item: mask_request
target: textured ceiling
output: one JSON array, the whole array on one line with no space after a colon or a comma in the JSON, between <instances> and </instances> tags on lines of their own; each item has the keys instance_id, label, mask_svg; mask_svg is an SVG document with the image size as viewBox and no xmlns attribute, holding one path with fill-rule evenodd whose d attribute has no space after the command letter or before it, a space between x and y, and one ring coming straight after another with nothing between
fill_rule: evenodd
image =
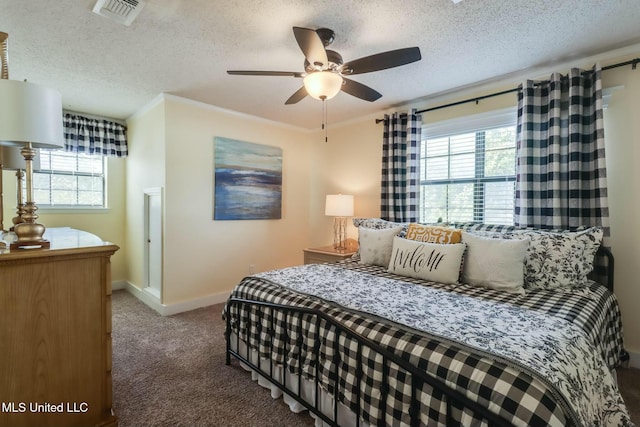
<instances>
[{"instance_id":1,"label":"textured ceiling","mask_svg":"<svg viewBox=\"0 0 640 427\"><path fill-rule=\"evenodd\" d=\"M635 0L465 0L456 4L449 0L315 0L149 0L130 28L92 13L95 0L0 0L0 30L9 33L9 71L11 80L26 79L61 91L65 109L125 119L164 92L236 111L308 129L318 129L321 118L321 102L308 97L297 104L285 106L284 101L301 86L301 79L290 77L251 77L226 75L228 69L303 71L304 59L293 36L292 26L315 28L330 27L337 37L331 47L347 61L379 52L419 45L423 59L419 62L392 69L352 77L384 94L377 102L369 103L342 93L328 102L328 118L333 123L378 113L390 107L517 72L565 62L640 43L640 4Z\"/></svg>"}]
</instances>

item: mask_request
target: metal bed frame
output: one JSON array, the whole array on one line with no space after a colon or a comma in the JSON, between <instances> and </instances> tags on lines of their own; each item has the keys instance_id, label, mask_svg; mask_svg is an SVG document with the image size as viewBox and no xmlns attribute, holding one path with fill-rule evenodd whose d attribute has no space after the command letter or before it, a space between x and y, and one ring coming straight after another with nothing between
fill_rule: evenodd
<instances>
[{"instance_id":1,"label":"metal bed frame","mask_svg":"<svg viewBox=\"0 0 640 427\"><path fill-rule=\"evenodd\" d=\"M255 326L259 333L264 329L268 337L273 338L275 332L270 325L274 324L274 310L285 313L285 354L287 354L288 332L290 327L298 328L298 340L296 344L300 346L304 341L300 331L302 323L289 322L292 313L313 318L313 323L319 325L319 321L325 321L336 335L333 359L337 362L341 359L338 344L340 335L357 342L357 360L362 364L362 350L364 346L383 357L383 370L381 391L384 401L389 389L389 367L392 362L411 376L411 402L409 411L411 427L420 426L421 402L415 397L425 384L431 386L433 390L442 394L446 404L446 425L460 425L452 416L454 405L457 412L464 409L485 420L489 426L510 426L509 422L451 387L376 343L333 319L322 311L231 297L227 302L227 313L234 305L240 308L257 307L261 317ZM319 362L315 362L315 375L312 381L315 392L314 402L309 402L301 396L303 376L301 372L297 376L297 391L287 385L286 373L289 371L286 356L282 365L282 381L275 379L273 374L275 363L271 360L263 362L259 356L256 364L251 361L249 341L250 328L248 324L245 340L247 351L240 353L240 334L235 335L235 349L232 348L232 317L226 314L226 364L230 365L232 356L268 380L330 426L338 427L338 407L340 392L340 382L336 380L333 395L333 416L326 415L320 408L320 385L318 371ZM614 259L610 250L601 246L596 256L603 256L606 260L606 286L613 292L613 273ZM356 408L350 408L355 414L356 426L360 426L361 417L360 393L363 369L359 365L356 372ZM319 361L320 340L318 326L315 330L315 360ZM380 425L384 425L386 405L382 405L382 413ZM298 352L297 366L301 366L302 352ZM335 363L334 377L338 378L338 363ZM273 342L269 339L270 352L273 350ZM623 360L628 359L628 355L622 355Z\"/></svg>"},{"instance_id":2,"label":"metal bed frame","mask_svg":"<svg viewBox=\"0 0 640 427\"><path fill-rule=\"evenodd\" d=\"M590 277L594 280L604 284L612 293L614 290L614 258L610 249L601 245L598 250L595 256L596 260L604 261L604 265L594 263L595 267ZM597 270L600 265L600 270L604 268L604 272ZM604 278L606 278L606 283L604 283Z\"/></svg>"}]
</instances>

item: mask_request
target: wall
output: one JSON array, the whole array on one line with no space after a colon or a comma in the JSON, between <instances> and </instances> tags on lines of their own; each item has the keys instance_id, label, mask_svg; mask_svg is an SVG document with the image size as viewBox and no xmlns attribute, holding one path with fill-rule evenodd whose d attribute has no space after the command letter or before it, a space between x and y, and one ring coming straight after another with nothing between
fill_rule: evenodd
<instances>
[{"instance_id":1,"label":"wall","mask_svg":"<svg viewBox=\"0 0 640 427\"><path fill-rule=\"evenodd\" d=\"M48 227L70 227L86 231L98 236L103 240L113 242L121 248L112 256L112 281L124 281L127 277L127 254L124 229L126 206L125 194L126 178L126 160L122 158L107 157L107 163L108 209L88 210L77 211L56 209L52 210L41 208L37 212L39 216L38 222ZM15 171L3 171L4 221L5 228L9 228L12 224L11 219L17 214L15 209L17 197Z\"/></svg>"},{"instance_id":2,"label":"wall","mask_svg":"<svg viewBox=\"0 0 640 427\"><path fill-rule=\"evenodd\" d=\"M142 228L143 206L141 200L144 186L163 186L165 195L164 228L164 255L165 261L162 305L173 306L223 301L233 286L252 270L260 271L303 263L302 249L309 245L309 192L311 167L308 132L171 96L164 95L156 108L131 120L130 142L132 150L128 189L128 242L132 271L130 282L140 289L143 285L143 272L138 270L143 261ZM213 153L215 136L281 147L283 151L283 194L281 219L242 221L213 221ZM153 160L143 157L150 149L164 153ZM149 170L155 176L143 185L137 182ZM157 130L158 126L164 128L164 136Z\"/></svg>"},{"instance_id":3,"label":"wall","mask_svg":"<svg viewBox=\"0 0 640 427\"><path fill-rule=\"evenodd\" d=\"M354 194L354 216L375 217L380 216L380 178L382 149L381 138L381 125L376 125L373 117L346 124L328 126L328 142L324 141L324 133L313 135L311 146L314 163L312 187L309 192L311 196L310 223L314 224L311 228L311 247L327 246L333 242L332 229L332 218L324 216L325 200L326 194ZM347 234L349 238L357 238L357 233L349 220Z\"/></svg>"},{"instance_id":4,"label":"wall","mask_svg":"<svg viewBox=\"0 0 640 427\"><path fill-rule=\"evenodd\" d=\"M632 364L640 368L640 311L637 307L640 303L640 287L637 280L640 276L640 230L636 216L640 209L640 173L637 168L640 157L640 69L633 71L628 67L606 71L603 75L604 87L624 86L623 89L615 91L605 113L605 132L611 229L612 251L615 257L615 291L621 306L626 347L632 354Z\"/></svg>"},{"instance_id":5,"label":"wall","mask_svg":"<svg viewBox=\"0 0 640 427\"><path fill-rule=\"evenodd\" d=\"M136 114L127 121L129 152L126 165L127 173L126 194L127 208L125 226L125 231L128 260L128 282L139 289L145 287L144 256L144 190L158 187L163 188L165 184L165 126L164 105L158 97L147 109Z\"/></svg>"},{"instance_id":6,"label":"wall","mask_svg":"<svg viewBox=\"0 0 640 427\"><path fill-rule=\"evenodd\" d=\"M640 69L634 71L629 66L603 72L603 87L624 85L624 89L615 92L605 113L605 126L608 175L612 250L616 258L615 291L621 306L626 347L632 354L632 363L640 368L640 287L637 283L640 272L640 263L638 257L640 246L640 229L637 225L636 213L640 211L640 173L636 167L640 157ZM312 236L313 244L325 244L331 241L331 221L322 216L323 197L326 192L354 193L356 204L355 215L378 217L380 197L382 123L376 125L374 116L366 119L329 127L329 143L317 146L313 157L321 160L313 184L312 223L316 224ZM423 123L434 122L510 107L518 105L515 92L481 101L477 104L472 102L423 114ZM547 78L552 70L545 73L512 78L474 90L461 90L428 102L398 107L393 111L407 111L411 107L422 109L510 89L526 78ZM582 63L553 67L565 73L571 66L590 67L596 60L588 59ZM627 56L609 58L603 65L621 62L639 56L635 53ZM351 229L351 237L355 237L356 231ZM384 116L382 111L377 118ZM314 137L320 138L320 133Z\"/></svg>"}]
</instances>

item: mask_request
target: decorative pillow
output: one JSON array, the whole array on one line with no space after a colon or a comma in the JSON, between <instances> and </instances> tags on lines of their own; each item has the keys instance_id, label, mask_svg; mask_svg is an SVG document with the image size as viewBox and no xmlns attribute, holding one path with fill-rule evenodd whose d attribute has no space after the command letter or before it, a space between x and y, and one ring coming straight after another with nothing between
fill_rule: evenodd
<instances>
[{"instance_id":1,"label":"decorative pillow","mask_svg":"<svg viewBox=\"0 0 640 427\"><path fill-rule=\"evenodd\" d=\"M482 237L466 232L462 232L462 242L467 245L461 281L468 284L514 293L524 294L524 260L529 244L529 239L516 240L489 238Z\"/></svg>"},{"instance_id":2,"label":"decorative pillow","mask_svg":"<svg viewBox=\"0 0 640 427\"><path fill-rule=\"evenodd\" d=\"M513 225L495 224L489 224L474 222L455 222L451 224L452 227L466 231L474 232L475 235L477 232L498 233L512 232L523 229Z\"/></svg>"},{"instance_id":3,"label":"decorative pillow","mask_svg":"<svg viewBox=\"0 0 640 427\"><path fill-rule=\"evenodd\" d=\"M586 276L594 269L594 258L599 248L602 244L604 235L604 230L600 227L591 227L584 230L575 232L575 236L583 242L585 246L585 251L583 255L583 273L585 277L585 283L586 281Z\"/></svg>"},{"instance_id":4,"label":"decorative pillow","mask_svg":"<svg viewBox=\"0 0 640 427\"><path fill-rule=\"evenodd\" d=\"M587 275L592 271L594 257L602 241L603 231L600 227L593 227L579 232L552 232L541 230L521 230L510 233L505 233L504 238L527 239L531 240L525 259L525 289L552 289L572 287L576 285L581 285L587 282Z\"/></svg>"},{"instance_id":5,"label":"decorative pillow","mask_svg":"<svg viewBox=\"0 0 640 427\"><path fill-rule=\"evenodd\" d=\"M460 243L462 238L461 230L446 227L436 226L431 226L414 223L411 223L408 228L406 235L407 239L424 242L445 244L456 243Z\"/></svg>"},{"instance_id":6,"label":"decorative pillow","mask_svg":"<svg viewBox=\"0 0 640 427\"><path fill-rule=\"evenodd\" d=\"M387 228L381 229L375 229L359 227L359 241L360 263L383 266L384 267L388 266L393 246L393 239L401 232L402 227Z\"/></svg>"},{"instance_id":7,"label":"decorative pillow","mask_svg":"<svg viewBox=\"0 0 640 427\"><path fill-rule=\"evenodd\" d=\"M393 248L388 266L388 271L395 274L448 284L458 282L461 264L465 249L465 244L461 243L455 244L444 244L420 242L399 237L394 237L393 242Z\"/></svg>"},{"instance_id":8,"label":"decorative pillow","mask_svg":"<svg viewBox=\"0 0 640 427\"><path fill-rule=\"evenodd\" d=\"M356 217L352 220L354 226L359 229L363 228L372 229L379 229L377 230L399 227L401 227L401 231L397 234L403 238L406 234L409 224L410 223L402 223L389 221L378 218L368 218ZM352 257L352 259L360 259L360 247Z\"/></svg>"},{"instance_id":9,"label":"decorative pillow","mask_svg":"<svg viewBox=\"0 0 640 427\"><path fill-rule=\"evenodd\" d=\"M385 229L399 227L403 228L402 229L400 234L401 238L405 236L409 223L402 223L389 221L377 218L353 218L353 225L357 228L380 229Z\"/></svg>"}]
</instances>

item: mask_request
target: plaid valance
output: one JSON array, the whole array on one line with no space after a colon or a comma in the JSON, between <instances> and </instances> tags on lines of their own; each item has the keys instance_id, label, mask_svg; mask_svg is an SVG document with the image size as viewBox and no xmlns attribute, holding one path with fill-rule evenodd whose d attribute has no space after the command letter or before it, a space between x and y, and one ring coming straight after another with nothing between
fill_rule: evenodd
<instances>
[{"instance_id":1,"label":"plaid valance","mask_svg":"<svg viewBox=\"0 0 640 427\"><path fill-rule=\"evenodd\" d=\"M95 119L69 113L65 113L63 120L65 144L65 151L90 154L97 154L105 156L126 157L128 153L127 139L126 134L126 126L110 121L102 119Z\"/></svg>"}]
</instances>

